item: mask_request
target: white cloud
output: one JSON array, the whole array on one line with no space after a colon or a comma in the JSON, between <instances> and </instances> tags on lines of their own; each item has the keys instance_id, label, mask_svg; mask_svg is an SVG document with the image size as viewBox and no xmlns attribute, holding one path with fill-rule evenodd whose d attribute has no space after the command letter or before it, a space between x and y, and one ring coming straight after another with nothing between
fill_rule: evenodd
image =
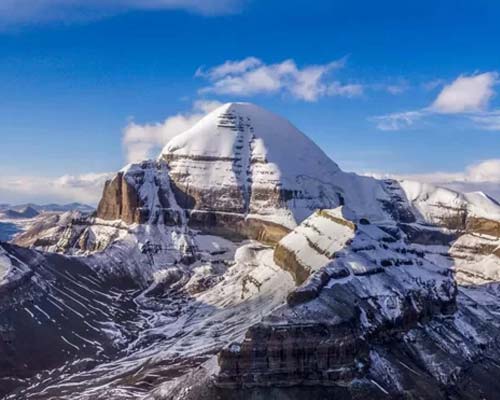
<instances>
[{"instance_id":1,"label":"white cloud","mask_svg":"<svg viewBox=\"0 0 500 400\"><path fill-rule=\"evenodd\" d=\"M56 21L62 21L85 20L98 18L132 10L183 10L203 15L220 15L238 11L246 0L0 0L0 26L5 26Z\"/></svg>"},{"instance_id":2,"label":"white cloud","mask_svg":"<svg viewBox=\"0 0 500 400\"><path fill-rule=\"evenodd\" d=\"M373 83L365 85L365 89L369 89L378 92L384 92L395 96L403 93L410 89L411 86L407 80L402 78L392 78L387 81L380 83Z\"/></svg>"},{"instance_id":3,"label":"white cloud","mask_svg":"<svg viewBox=\"0 0 500 400\"><path fill-rule=\"evenodd\" d=\"M450 84L445 86L439 94L431 106L431 110L438 113L448 114L452 114L470 112L476 112L484 110L495 93L493 87L497 83L498 75L496 72L485 72L487 73L469 76L460 76Z\"/></svg>"},{"instance_id":4,"label":"white cloud","mask_svg":"<svg viewBox=\"0 0 500 400\"><path fill-rule=\"evenodd\" d=\"M438 79L435 79L422 83L421 87L425 90L427 91L431 91L438 88L444 84L446 82L442 79Z\"/></svg>"},{"instance_id":5,"label":"white cloud","mask_svg":"<svg viewBox=\"0 0 500 400\"><path fill-rule=\"evenodd\" d=\"M388 84L390 85L386 85L385 90L389 93L393 95L397 95L405 92L408 88L409 87L405 84Z\"/></svg>"},{"instance_id":6,"label":"white cloud","mask_svg":"<svg viewBox=\"0 0 500 400\"><path fill-rule=\"evenodd\" d=\"M467 167L462 171L454 172L436 172L424 174L391 174L369 173L365 174L381 178L406 179L429 183L439 186L447 187L451 189L463 192L482 191L498 201L500 201L500 159L491 159L478 162Z\"/></svg>"},{"instance_id":7,"label":"white cloud","mask_svg":"<svg viewBox=\"0 0 500 400\"><path fill-rule=\"evenodd\" d=\"M237 61L228 61L205 71L199 68L195 76L206 78L211 84L199 91L203 93L212 93L228 95L249 96L260 94L272 94L285 92L298 99L306 101L315 101L324 96L339 96L352 97L362 94L363 90L362 84L344 84L337 80L328 79L329 73L344 66L345 59L340 60L320 65L311 65L300 68L296 65L295 61L290 59L279 63L267 64L254 57L250 57Z\"/></svg>"},{"instance_id":8,"label":"white cloud","mask_svg":"<svg viewBox=\"0 0 500 400\"><path fill-rule=\"evenodd\" d=\"M470 119L476 123L479 127L485 130L500 131L500 110L496 110L488 112L478 113L476 115L470 116Z\"/></svg>"},{"instance_id":9,"label":"white cloud","mask_svg":"<svg viewBox=\"0 0 500 400\"><path fill-rule=\"evenodd\" d=\"M416 121L423 117L425 113L421 111L409 111L405 112L389 114L381 116L373 117L372 119L376 124L377 128L384 131L396 131L411 126Z\"/></svg>"},{"instance_id":10,"label":"white cloud","mask_svg":"<svg viewBox=\"0 0 500 400\"><path fill-rule=\"evenodd\" d=\"M221 103L214 101L199 100L194 103L191 111L187 113L180 113L167 118L161 123L146 124L141 125L131 121L125 128L123 132L123 144L125 149L127 161L130 163L156 157L161 149L170 139L188 129L201 119L205 114L213 110L221 105Z\"/></svg>"},{"instance_id":11,"label":"white cloud","mask_svg":"<svg viewBox=\"0 0 500 400\"><path fill-rule=\"evenodd\" d=\"M417 180L421 180L427 182L449 182L458 181L472 183L495 183L500 184L500 159L491 159L487 160L484 160L468 166L463 171L455 172L435 172L427 174L421 174L405 175L408 177L421 178Z\"/></svg>"},{"instance_id":12,"label":"white cloud","mask_svg":"<svg viewBox=\"0 0 500 400\"><path fill-rule=\"evenodd\" d=\"M338 82L332 82L327 89L327 94L331 96L339 96L352 97L359 96L363 94L364 89L363 85L359 84L347 84L343 85Z\"/></svg>"},{"instance_id":13,"label":"white cloud","mask_svg":"<svg viewBox=\"0 0 500 400\"><path fill-rule=\"evenodd\" d=\"M195 75L200 77L205 76L209 77L212 79L218 79L231 74L240 74L245 72L251 69L262 65L262 61L254 57L248 57L244 59L239 61L228 61L218 66L211 69L207 72L204 72L203 68L198 68Z\"/></svg>"},{"instance_id":14,"label":"white cloud","mask_svg":"<svg viewBox=\"0 0 500 400\"><path fill-rule=\"evenodd\" d=\"M2 201L13 203L36 202L58 202L62 203L75 201L95 205L101 198L104 182L115 174L113 173L89 173L80 175L65 175L57 177L31 176L0 176L0 192L2 196ZM152 157L154 150L158 150L171 138L192 126L207 113L218 107L221 103L214 101L199 100L194 103L190 112L169 117L163 123L140 125L132 122L124 129L123 142L129 162L138 161Z\"/></svg>"},{"instance_id":15,"label":"white cloud","mask_svg":"<svg viewBox=\"0 0 500 400\"><path fill-rule=\"evenodd\" d=\"M477 164L472 165L467 168L464 178L465 181L474 182L491 182L500 183L500 159L489 159L481 162Z\"/></svg>"},{"instance_id":16,"label":"white cloud","mask_svg":"<svg viewBox=\"0 0 500 400\"><path fill-rule=\"evenodd\" d=\"M409 127L417 120L433 114L450 115L464 115L471 120L476 123L478 128L490 130L500 130L500 110L487 111L490 101L495 95L494 87L498 82L498 73L493 71L480 74L470 75L461 75L452 82L444 87L430 106L417 110L394 113L373 117L370 119L375 122L378 129L389 131L394 131ZM428 82L429 90L440 85L441 81Z\"/></svg>"},{"instance_id":17,"label":"white cloud","mask_svg":"<svg viewBox=\"0 0 500 400\"><path fill-rule=\"evenodd\" d=\"M58 177L22 176L0 176L0 191L2 194L2 201L15 203L34 202L58 202L62 203L71 202L80 202L95 205L98 201L102 193L104 182L112 176L112 173L90 173L79 175L66 175Z\"/></svg>"}]
</instances>

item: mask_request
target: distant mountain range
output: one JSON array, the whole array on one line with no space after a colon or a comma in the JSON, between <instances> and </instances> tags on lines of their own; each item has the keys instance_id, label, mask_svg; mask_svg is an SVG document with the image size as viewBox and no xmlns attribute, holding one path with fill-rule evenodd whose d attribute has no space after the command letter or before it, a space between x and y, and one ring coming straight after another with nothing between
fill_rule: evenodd
<instances>
[{"instance_id":1,"label":"distant mountain range","mask_svg":"<svg viewBox=\"0 0 500 400\"><path fill-rule=\"evenodd\" d=\"M7 241L12 240L14 236L34 226L35 222L46 223L47 221L43 213L57 213L78 212L84 215L90 214L94 211L93 207L83 204L74 202L67 204L54 204L56 203L42 205L31 203L15 205L7 204L0 204L0 241ZM44 221L38 221L41 217Z\"/></svg>"},{"instance_id":2,"label":"distant mountain range","mask_svg":"<svg viewBox=\"0 0 500 400\"><path fill-rule=\"evenodd\" d=\"M0 217L11 219L26 219L33 218L39 215L40 214L37 210L32 207L28 206L29 207L24 208L19 211L9 208L4 211L0 211Z\"/></svg>"},{"instance_id":3,"label":"distant mountain range","mask_svg":"<svg viewBox=\"0 0 500 400\"><path fill-rule=\"evenodd\" d=\"M6 204L0 204L0 212L3 213L10 212L15 219L18 214L20 218L31 218L42 212L64 212L71 211L90 212L94 211L94 208L88 205L75 202L71 203L65 204L57 204L55 203L39 205L41 204L29 203L16 205Z\"/></svg>"}]
</instances>

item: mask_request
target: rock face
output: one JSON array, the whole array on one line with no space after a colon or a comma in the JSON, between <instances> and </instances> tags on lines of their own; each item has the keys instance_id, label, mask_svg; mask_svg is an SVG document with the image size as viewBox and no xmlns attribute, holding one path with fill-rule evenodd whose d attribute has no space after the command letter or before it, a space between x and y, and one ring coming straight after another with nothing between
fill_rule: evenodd
<instances>
[{"instance_id":1,"label":"rock face","mask_svg":"<svg viewBox=\"0 0 500 400\"><path fill-rule=\"evenodd\" d=\"M279 224L273 222L231 213L206 211L192 210L188 212L188 224L191 228L200 230L205 233L224 237L233 240L255 239L264 243L275 244L291 230Z\"/></svg>"},{"instance_id":2,"label":"rock face","mask_svg":"<svg viewBox=\"0 0 500 400\"><path fill-rule=\"evenodd\" d=\"M336 325L328 324L302 324L283 327L260 324L250 329L241 345L233 344L219 354L219 364L221 371L218 376L217 386L231 388L258 386L329 385L341 382L349 382L366 372L362 362L368 358L368 348L353 324L347 318L345 323Z\"/></svg>"},{"instance_id":3,"label":"rock face","mask_svg":"<svg viewBox=\"0 0 500 400\"><path fill-rule=\"evenodd\" d=\"M465 231L471 233L477 233L483 235L487 235L495 237L500 237L500 222L484 218L467 218L465 226Z\"/></svg>"},{"instance_id":4,"label":"rock face","mask_svg":"<svg viewBox=\"0 0 500 400\"><path fill-rule=\"evenodd\" d=\"M342 213L342 207L334 210L319 210L311 216L281 240L278 243L275 249L274 256L275 262L283 268L291 273L298 285L303 284L312 273L317 271L335 257L337 251L341 250L345 245L349 241L353 238L357 229L354 223L343 218Z\"/></svg>"},{"instance_id":5,"label":"rock face","mask_svg":"<svg viewBox=\"0 0 500 400\"><path fill-rule=\"evenodd\" d=\"M103 195L99 203L96 216L105 220L118 220L120 219L129 224L136 223L143 223L147 221L147 216L141 205L141 200L134 186L130 184L124 176L123 172L120 172L111 180L105 183Z\"/></svg>"},{"instance_id":6,"label":"rock face","mask_svg":"<svg viewBox=\"0 0 500 400\"><path fill-rule=\"evenodd\" d=\"M71 224L73 220L82 219L82 215L78 212L55 213L45 213L42 218L39 218L31 223L29 229L15 236L13 243L23 247L37 247L50 248L56 246ZM75 232L73 236L77 236L77 232Z\"/></svg>"}]
</instances>

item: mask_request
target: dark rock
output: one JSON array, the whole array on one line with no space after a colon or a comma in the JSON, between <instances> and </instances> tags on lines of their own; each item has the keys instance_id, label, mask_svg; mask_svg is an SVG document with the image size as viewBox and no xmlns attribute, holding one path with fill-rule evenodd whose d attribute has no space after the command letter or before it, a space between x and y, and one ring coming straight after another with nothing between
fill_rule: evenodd
<instances>
[{"instance_id":1,"label":"dark rock","mask_svg":"<svg viewBox=\"0 0 500 400\"><path fill-rule=\"evenodd\" d=\"M273 258L274 256L274 262L282 268L290 273L294 279L298 286L305 282L308 278L310 274L309 268L303 265L297 258L294 252L279 243L275 247Z\"/></svg>"},{"instance_id":2,"label":"dark rock","mask_svg":"<svg viewBox=\"0 0 500 400\"><path fill-rule=\"evenodd\" d=\"M484 218L479 218L473 217L473 218L467 218L465 230L468 232L470 232L488 235L500 238L500 221L489 220Z\"/></svg>"},{"instance_id":3,"label":"dark rock","mask_svg":"<svg viewBox=\"0 0 500 400\"><path fill-rule=\"evenodd\" d=\"M239 241L245 239L252 239L260 241L264 243L275 244L282 238L289 233L288 229L280 225L267 221L254 218L247 218L243 215L231 213L211 211L193 210L188 214L189 218L188 223L191 228L199 230L204 233L221 236L235 241Z\"/></svg>"},{"instance_id":4,"label":"dark rock","mask_svg":"<svg viewBox=\"0 0 500 400\"><path fill-rule=\"evenodd\" d=\"M324 385L341 381L349 381L362 374L365 365L363 361L367 356L367 347L352 324L348 323L336 326L324 324L311 324L289 325L283 327L260 324L249 329L241 347L230 347L222 351L219 356L219 363L221 370L217 378L217 385L221 387L264 386L291 386L305 384Z\"/></svg>"},{"instance_id":5,"label":"dark rock","mask_svg":"<svg viewBox=\"0 0 500 400\"><path fill-rule=\"evenodd\" d=\"M106 182L102 197L97 208L97 217L106 220L115 220L120 219L127 223L142 223L147 220L147 216L141 208L141 201L134 186L130 184L122 172L119 172L113 179Z\"/></svg>"}]
</instances>

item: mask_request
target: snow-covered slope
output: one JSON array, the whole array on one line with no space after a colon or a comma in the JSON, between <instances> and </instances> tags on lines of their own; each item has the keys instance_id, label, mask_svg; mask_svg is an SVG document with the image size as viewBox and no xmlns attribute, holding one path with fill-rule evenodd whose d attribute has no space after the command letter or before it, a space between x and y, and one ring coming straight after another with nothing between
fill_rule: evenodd
<instances>
[{"instance_id":1,"label":"snow-covered slope","mask_svg":"<svg viewBox=\"0 0 500 400\"><path fill-rule=\"evenodd\" d=\"M465 216L488 219L500 221L500 205L482 192L464 193L460 193L452 190L414 181L403 180L399 182L409 201L421 215L424 221L437 224L445 222L447 218L455 218L457 211Z\"/></svg>"},{"instance_id":2,"label":"snow-covered slope","mask_svg":"<svg viewBox=\"0 0 500 400\"><path fill-rule=\"evenodd\" d=\"M348 241L351 241L355 237L356 226L350 221L345 219L342 214L342 207L330 210L319 210L309 217L282 239L278 243L275 250L275 258L276 262L291 273L299 284L303 282L312 274L317 271L335 257L336 253L344 247Z\"/></svg>"},{"instance_id":3,"label":"snow-covered slope","mask_svg":"<svg viewBox=\"0 0 500 400\"><path fill-rule=\"evenodd\" d=\"M162 151L162 156L170 156L215 159L231 159L240 158L242 162L265 163L264 169L256 171L258 175L253 183L257 185L273 184L277 186L293 187L296 183L296 178L303 175L318 178L326 178L339 170L338 166L324 154L320 148L288 121L262 108L250 103L227 103L206 116L192 128L170 140ZM206 171L206 182L197 182L198 185L210 186L225 176L212 167Z\"/></svg>"}]
</instances>

